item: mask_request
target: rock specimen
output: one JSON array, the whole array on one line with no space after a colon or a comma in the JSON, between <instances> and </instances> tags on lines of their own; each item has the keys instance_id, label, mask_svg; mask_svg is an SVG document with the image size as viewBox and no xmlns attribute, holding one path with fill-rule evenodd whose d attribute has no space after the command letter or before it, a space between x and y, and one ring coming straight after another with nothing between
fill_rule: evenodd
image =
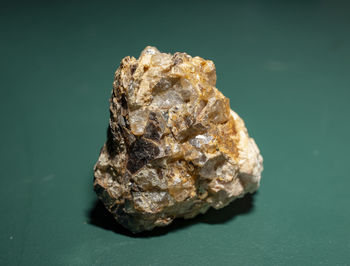
<instances>
[{"instance_id":1,"label":"rock specimen","mask_svg":"<svg viewBox=\"0 0 350 266\"><path fill-rule=\"evenodd\" d=\"M228 99L216 88L216 70L213 62L199 57L192 57L184 53L167 54L161 53L154 47L146 47L138 59L125 56L116 72L110 102L110 119L107 140L101 151L100 156L95 166L95 175L94 188L99 198L119 223L133 232L138 232L170 224L176 217L191 218L200 213L204 213L211 207L219 209L245 194L255 192L259 186L262 168L262 158L253 139L249 137L243 120L230 108Z\"/></svg>"}]
</instances>

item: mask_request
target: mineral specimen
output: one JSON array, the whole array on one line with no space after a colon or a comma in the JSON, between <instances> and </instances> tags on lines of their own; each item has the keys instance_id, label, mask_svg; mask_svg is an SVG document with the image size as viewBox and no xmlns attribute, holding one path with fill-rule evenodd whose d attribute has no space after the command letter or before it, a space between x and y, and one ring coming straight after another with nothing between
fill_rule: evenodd
<instances>
[{"instance_id":1,"label":"mineral specimen","mask_svg":"<svg viewBox=\"0 0 350 266\"><path fill-rule=\"evenodd\" d=\"M176 217L191 218L200 213L205 213L211 206L218 210L246 193L252 193L258 189L262 170L262 157L253 139L249 137L243 120L230 108L228 99L216 88L216 70L212 61L190 56L185 53L165 54L152 47L145 47L138 60L133 57L125 57L116 71L110 103L110 119L107 138L94 169L94 189L100 199L119 223L133 232L138 232L170 224Z\"/></svg>"}]
</instances>

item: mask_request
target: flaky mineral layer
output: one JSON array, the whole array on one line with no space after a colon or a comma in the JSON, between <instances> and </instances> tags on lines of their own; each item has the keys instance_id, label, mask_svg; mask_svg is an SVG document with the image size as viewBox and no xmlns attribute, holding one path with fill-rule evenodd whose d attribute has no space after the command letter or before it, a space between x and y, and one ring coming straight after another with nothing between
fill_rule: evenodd
<instances>
[{"instance_id":1,"label":"flaky mineral layer","mask_svg":"<svg viewBox=\"0 0 350 266\"><path fill-rule=\"evenodd\" d=\"M125 56L116 72L110 102L110 118L107 141L103 147L95 167L95 175L94 188L98 196L120 224L134 232L152 229L156 226L166 226L178 217L191 218L200 213L204 213L211 207L219 209L247 193L253 193L259 186L261 173L263 169L261 155L253 139L249 137L243 120L230 108L229 101L216 87L216 70L213 62L199 57L192 57L184 53L167 54L161 53L154 47L146 47L138 59Z\"/></svg>"}]
</instances>

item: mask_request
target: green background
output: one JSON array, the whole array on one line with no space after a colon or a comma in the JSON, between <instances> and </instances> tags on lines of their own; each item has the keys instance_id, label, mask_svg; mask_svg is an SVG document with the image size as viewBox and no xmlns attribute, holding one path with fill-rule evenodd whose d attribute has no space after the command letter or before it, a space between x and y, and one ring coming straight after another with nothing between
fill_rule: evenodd
<instances>
[{"instance_id":1,"label":"green background","mask_svg":"<svg viewBox=\"0 0 350 266\"><path fill-rule=\"evenodd\" d=\"M187 1L113 1L1 2L0 11L1 146L0 213L0 265L350 265L350 199L349 124L350 106L350 5L345 2L329 1ZM97 202L92 187L93 167L105 139L109 113L108 104L114 73L123 57L129 55L138 56L145 45L153 45L166 52L184 51L191 55L213 60L217 66L218 87L230 100L231 106L245 121L251 136L255 138L264 158L264 169L260 192L240 200L220 211L213 211L189 221L179 220L169 227L135 237L113 223L112 219Z\"/></svg>"}]
</instances>

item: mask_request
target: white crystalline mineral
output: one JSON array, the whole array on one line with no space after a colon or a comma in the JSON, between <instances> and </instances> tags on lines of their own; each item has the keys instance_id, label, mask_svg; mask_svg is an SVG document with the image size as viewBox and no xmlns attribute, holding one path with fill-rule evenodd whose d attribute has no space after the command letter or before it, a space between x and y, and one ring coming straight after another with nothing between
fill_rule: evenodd
<instances>
[{"instance_id":1,"label":"white crystalline mineral","mask_svg":"<svg viewBox=\"0 0 350 266\"><path fill-rule=\"evenodd\" d=\"M211 206L218 210L246 193L252 193L258 189L262 170L262 157L253 139L249 137L243 120L230 108L228 99L216 88L216 74L214 62L197 57L192 57L184 53L167 54L161 53L154 47L146 47L138 59L125 56L116 72L110 102L110 120L107 141L103 147L99 158L95 166L95 175L94 188L98 196L120 224L134 232L152 229L156 226L166 226L178 217L191 218L200 213L205 213Z\"/></svg>"}]
</instances>

